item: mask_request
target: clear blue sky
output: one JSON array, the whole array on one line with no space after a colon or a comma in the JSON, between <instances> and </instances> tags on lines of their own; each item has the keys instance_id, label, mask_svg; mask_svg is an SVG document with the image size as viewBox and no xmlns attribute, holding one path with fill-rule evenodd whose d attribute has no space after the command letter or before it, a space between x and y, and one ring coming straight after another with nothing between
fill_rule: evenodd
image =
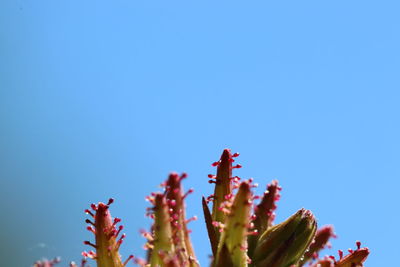
<instances>
[{"instance_id":1,"label":"clear blue sky","mask_svg":"<svg viewBox=\"0 0 400 267\"><path fill-rule=\"evenodd\" d=\"M312 210L321 224L334 223L339 238L333 241L334 250L351 248L358 239L372 250L367 267L393 266L399 247L400 108L400 22L399 1L185 1L1 0L0 5L0 147L1 266L29 266L36 258L62 256L65 267L69 260L80 260L80 251L87 249L81 242L93 237L85 229L83 209L90 203L115 198L111 214L122 218L128 236L122 250L123 254L143 255L142 247L144 240L137 231L148 226L150 221L143 216L147 203L143 200L171 171L188 172L185 188L194 187L196 191L190 196L188 214L200 216L200 220L192 224L194 246L203 266L207 266L210 251L201 212L200 197L212 192L206 175L214 170L210 165L227 146L242 154L238 160L244 167L236 173L244 178L254 177L262 190L271 179L278 179L283 187L277 220L281 221L302 207Z\"/></svg>"}]
</instances>

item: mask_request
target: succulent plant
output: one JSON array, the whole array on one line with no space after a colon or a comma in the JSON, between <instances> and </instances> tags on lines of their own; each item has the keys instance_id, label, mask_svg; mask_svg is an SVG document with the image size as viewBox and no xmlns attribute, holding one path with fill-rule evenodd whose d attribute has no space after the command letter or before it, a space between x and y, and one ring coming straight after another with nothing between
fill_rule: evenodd
<instances>
[{"instance_id":1,"label":"succulent plant","mask_svg":"<svg viewBox=\"0 0 400 267\"><path fill-rule=\"evenodd\" d=\"M271 182L262 196L254 196L252 188L257 186L252 179L243 180L231 174L234 169L242 167L238 164L232 165L239 153L232 154L229 149L225 149L219 161L213 163L212 166L217 167L216 175L208 175L210 183L215 185L213 194L202 198L203 211L212 253L211 267L299 267L303 266L320 267L361 267L369 254L368 248L361 248L361 243L357 241L355 250L350 249L346 257L339 249L339 259L332 256L318 257L318 253L329 244L329 240L335 236L332 226L328 225L317 228L317 222L311 211L302 208L280 224L274 224L276 204L280 197L281 188L276 180ZM93 247L95 251L83 252L84 259L80 266L85 267L87 257L94 259L99 267L124 267L132 260L141 267L199 267L189 235L188 223L197 217L186 218L185 198L194 190L183 191L182 182L188 175L172 173L162 185L163 192L153 193L146 198L151 204L146 213L153 221L150 231L140 231L146 239L147 259L130 256L123 262L118 250L125 236L121 233L123 226L116 226L121 220L117 218L112 219L109 208L113 198L106 203L93 204L85 211L93 220L87 219L87 229L95 234L95 244L84 240L85 244ZM56 259L52 261L40 261L35 263L34 267L51 267L60 260ZM78 267L75 263L71 263L70 267ZM212 203L211 210L208 206Z\"/></svg>"}]
</instances>

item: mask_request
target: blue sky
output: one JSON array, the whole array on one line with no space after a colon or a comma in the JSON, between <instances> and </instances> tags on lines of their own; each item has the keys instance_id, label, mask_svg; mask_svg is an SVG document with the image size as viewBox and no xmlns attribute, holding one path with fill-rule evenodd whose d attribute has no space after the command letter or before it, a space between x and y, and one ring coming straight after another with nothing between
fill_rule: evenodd
<instances>
[{"instance_id":1,"label":"blue sky","mask_svg":"<svg viewBox=\"0 0 400 267\"><path fill-rule=\"evenodd\" d=\"M337 235L331 253L354 246L357 239L373 251L366 266L391 266L398 249L400 151L399 100L400 43L398 10L400 5L397 1L201 1L86 1L2 0L0 5L0 206L2 211L0 236L3 243L0 255L5 266L28 266L38 258L60 256L66 262L80 259L80 252L86 248L81 241L93 238L85 229L83 210L91 203L115 198L112 214L123 219L127 235L122 253L143 256L143 241L137 230L149 227L149 220L143 216L147 204L144 199L171 171L188 172L185 188L195 187L195 192L188 198L188 215L198 215L200 219L192 224L194 246L203 266L207 266L210 251L201 212L200 198L213 190L207 182L207 174L214 171L210 164L219 158L222 149L228 147L241 153L238 160L244 167L236 172L243 178L253 177L260 184L259 193L273 179L278 179L283 187L282 197L278 205L277 221L281 221L302 207L312 210L320 224L334 224Z\"/></svg>"}]
</instances>

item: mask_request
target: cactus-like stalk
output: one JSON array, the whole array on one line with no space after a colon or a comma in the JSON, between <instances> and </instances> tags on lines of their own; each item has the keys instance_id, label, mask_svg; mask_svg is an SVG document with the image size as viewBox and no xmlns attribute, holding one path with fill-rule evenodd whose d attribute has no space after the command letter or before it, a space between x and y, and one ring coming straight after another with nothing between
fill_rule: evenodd
<instances>
[{"instance_id":1,"label":"cactus-like stalk","mask_svg":"<svg viewBox=\"0 0 400 267\"><path fill-rule=\"evenodd\" d=\"M216 175L209 174L209 183L215 184L214 194L202 199L203 212L213 255L211 267L300 267L304 266L319 267L362 267L369 254L368 248L363 248L358 240L356 250L349 249L349 254L344 257L343 252L339 249L339 259L332 256L318 257L319 252L329 245L329 240L335 236L332 226L324 226L318 229L316 220L311 211L302 208L286 220L274 226L275 212L280 195L281 188L276 180L271 182L261 197L253 195L252 188L258 186L250 179L242 182L239 177L231 175L233 170L242 166L238 164L232 165L239 153L232 154L229 149L225 149L222 154L220 160L211 165L217 167ZM85 258L81 263L81 267L85 267L87 257L94 259L99 267L124 267L133 257L135 263L143 267L199 267L189 235L188 223L197 217L186 219L185 199L192 189L184 193L182 186L182 180L188 175L172 173L162 185L163 192L153 193L146 198L152 205L148 210L147 214L153 221L150 231L142 231L142 235L148 240L145 247L148 251L146 260L129 256L123 263L119 252L119 248L125 235L119 235L123 227L117 225L121 219L111 217L109 209L112 199L106 204L102 203L94 204L86 212L94 219L85 221L90 225L86 228L95 234L95 244L85 240L86 245L92 246L96 250L82 253ZM52 261L37 261L33 267L51 267L60 261L56 259ZM253 203L257 198L261 198L258 204ZM69 267L78 267L75 263L71 263ZM207 205L212 202L211 212Z\"/></svg>"},{"instance_id":2,"label":"cactus-like stalk","mask_svg":"<svg viewBox=\"0 0 400 267\"><path fill-rule=\"evenodd\" d=\"M278 181L274 180L267 186L267 190L265 191L261 201L258 205L254 207L254 216L255 218L253 222L254 224L254 230L258 233L264 233L268 228L272 226L275 216L274 210L277 208L276 203L279 200L280 196L279 192L281 191L281 187L278 185ZM249 240L248 256L252 257L258 239L258 235L250 235Z\"/></svg>"},{"instance_id":3,"label":"cactus-like stalk","mask_svg":"<svg viewBox=\"0 0 400 267\"><path fill-rule=\"evenodd\" d=\"M217 254L213 265L220 267L229 265L225 261L231 262L233 266L247 266L248 259L246 251L247 249L247 237L248 229L250 226L250 216L252 201L252 195L249 182L242 182L236 195L232 203L226 200L225 207L221 209L226 213L225 225L220 225L222 232L221 237L219 241ZM220 256L222 250L226 250L227 255L224 257Z\"/></svg>"},{"instance_id":4,"label":"cactus-like stalk","mask_svg":"<svg viewBox=\"0 0 400 267\"><path fill-rule=\"evenodd\" d=\"M343 256L343 251L340 250L338 251L339 255L339 259L337 262L334 256L327 256L322 259L317 260L312 266L313 267L362 267L369 254L369 249L367 248L361 248L361 244L358 240L356 243L357 249L355 250L349 249L349 254L345 256Z\"/></svg>"},{"instance_id":5,"label":"cactus-like stalk","mask_svg":"<svg viewBox=\"0 0 400 267\"><path fill-rule=\"evenodd\" d=\"M329 243L330 238L335 237L337 236L334 233L333 226L329 225L328 225L321 227L316 233L315 237L313 241L310 245L308 249L304 254L302 258L299 263L300 266L304 264L312 259L314 259L318 258L318 252L323 249L327 246L330 246Z\"/></svg>"},{"instance_id":6,"label":"cactus-like stalk","mask_svg":"<svg viewBox=\"0 0 400 267\"><path fill-rule=\"evenodd\" d=\"M212 196L213 202L214 204L212 210L212 217L213 221L221 222L225 221L226 215L224 211L219 208L225 201L225 197L231 195L233 186L231 181L232 177L232 163L234 162L234 158L229 149L225 149L222 154L220 160L212 164L213 166L217 166L217 175L209 175L209 179L216 179L214 180L210 180L210 183L215 183L214 193Z\"/></svg>"},{"instance_id":7,"label":"cactus-like stalk","mask_svg":"<svg viewBox=\"0 0 400 267\"><path fill-rule=\"evenodd\" d=\"M85 251L81 254L85 257L95 259L98 267L124 267L133 256L129 256L127 260L123 263L119 252L119 248L125 238L125 234L119 235L123 228L122 224L117 227L117 225L121 220L118 218L112 218L109 210L109 205L115 201L111 198L106 205L101 202L97 204L91 204L91 210L88 209L84 211L91 216L94 220L87 219L86 222L90 225L86 228L95 235L95 245L89 241L84 241L84 244L91 246L96 249L96 252L92 251L87 252Z\"/></svg>"},{"instance_id":8,"label":"cactus-like stalk","mask_svg":"<svg viewBox=\"0 0 400 267\"><path fill-rule=\"evenodd\" d=\"M164 194L156 194L154 198L154 202L153 215L154 215L153 236L151 247L149 254L149 259L151 266L161 265L165 262L165 257L170 256L175 253L175 249L172 240L171 218L169 212L169 208L166 202Z\"/></svg>"},{"instance_id":9,"label":"cactus-like stalk","mask_svg":"<svg viewBox=\"0 0 400 267\"><path fill-rule=\"evenodd\" d=\"M167 180L166 185L166 195L169 205L170 211L172 211L173 220L172 221L172 226L174 230L173 242L175 247L177 248L180 262L185 263L192 267L198 266L194 252L194 250L190 240L189 233L185 211L186 207L185 206L184 200L186 196L183 192L181 181L186 177L186 173L180 176L176 173L172 173ZM191 188L188 192L189 193L193 191ZM191 220L196 219L196 217L192 217Z\"/></svg>"},{"instance_id":10,"label":"cactus-like stalk","mask_svg":"<svg viewBox=\"0 0 400 267\"><path fill-rule=\"evenodd\" d=\"M189 222L196 219L196 217L186 219L184 198L194 190L190 189L187 193L183 192L181 181L188 175L184 174L179 176L177 173L171 173L165 183L162 184L164 191L163 193L154 193L147 198L153 206L149 210L148 216L154 220L151 232L142 231L143 236L148 240L146 247L148 251L147 261L139 260L135 261L140 265L145 266L160 266L195 267L199 266L195 256L194 251L189 236L189 231L187 225Z\"/></svg>"}]
</instances>

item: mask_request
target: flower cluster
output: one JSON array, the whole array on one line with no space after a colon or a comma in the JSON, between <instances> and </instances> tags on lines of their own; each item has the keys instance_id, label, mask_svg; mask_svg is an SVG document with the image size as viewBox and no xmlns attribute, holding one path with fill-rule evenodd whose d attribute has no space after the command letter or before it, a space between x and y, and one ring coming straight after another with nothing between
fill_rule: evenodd
<instances>
[{"instance_id":1,"label":"flower cluster","mask_svg":"<svg viewBox=\"0 0 400 267\"><path fill-rule=\"evenodd\" d=\"M203 211L212 253L211 267L300 267L304 266L317 267L362 267L369 253L368 248L361 247L361 243L357 240L355 249L349 249L346 256L340 249L338 259L333 256L319 257L319 252L326 247L330 247L329 240L335 237L332 225L317 227L315 216L308 210L302 208L280 224L274 224L276 204L280 197L281 188L275 179L268 185L262 196L253 195L253 188L257 186L252 179L244 180L232 174L234 169L241 168L241 164L233 164L239 153L232 154L229 149L225 149L219 160L211 164L217 168L216 173L208 175L209 183L214 185L214 194L202 198ZM118 224L122 220L111 217L109 208L113 198L106 203L93 204L85 212L93 218L86 220L88 230L94 234L96 242L84 241L85 244L94 248L88 252L84 251L81 267L85 266L87 258L94 259L99 267L123 267L132 261L141 267L199 267L189 235L188 223L196 219L196 217L186 218L185 198L194 190L183 191L182 182L188 175L172 173L162 185L163 191L152 194L146 198L151 204L146 213L153 221L150 231L140 231L147 241L144 247L147 251L146 260L131 255L122 261L119 250L125 236L122 232L123 226ZM51 261L37 261L34 267L50 267L59 262L58 258ZM77 267L76 263L71 263L70 267Z\"/></svg>"}]
</instances>

